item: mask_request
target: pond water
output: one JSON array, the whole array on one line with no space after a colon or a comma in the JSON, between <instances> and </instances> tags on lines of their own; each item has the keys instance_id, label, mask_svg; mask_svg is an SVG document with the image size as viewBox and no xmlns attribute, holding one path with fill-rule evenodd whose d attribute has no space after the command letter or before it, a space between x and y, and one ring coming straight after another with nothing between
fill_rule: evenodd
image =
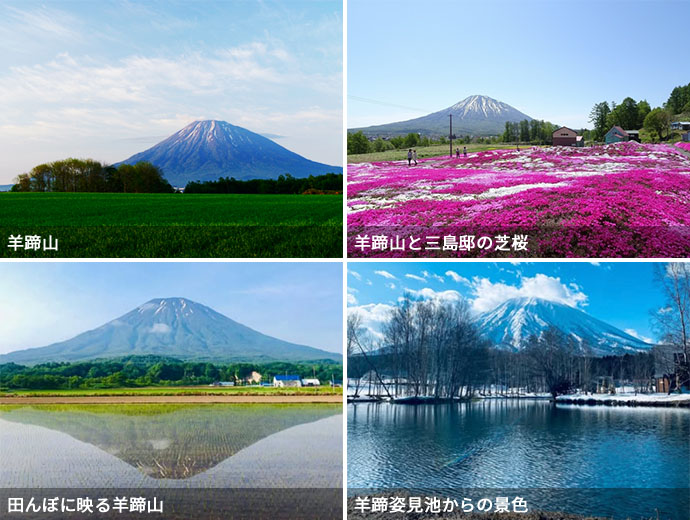
<instances>
[{"instance_id":1,"label":"pond water","mask_svg":"<svg viewBox=\"0 0 690 520\"><path fill-rule=\"evenodd\" d=\"M337 488L342 487L342 405L235 405L213 404L209 405L108 405L0 406L0 488Z\"/></svg>"},{"instance_id":2,"label":"pond water","mask_svg":"<svg viewBox=\"0 0 690 520\"><path fill-rule=\"evenodd\" d=\"M688 506L690 491L690 411L682 409L552 405L548 400L487 400L469 403L412 405L364 403L348 405L348 489L350 494L376 489L410 489L433 490L457 496L460 489L514 490L515 495L527 493L540 508L572 513L609 515L617 518L638 518L642 515L656 516L655 508L661 511L660 518L687 520L690 516Z\"/></svg>"}]
</instances>

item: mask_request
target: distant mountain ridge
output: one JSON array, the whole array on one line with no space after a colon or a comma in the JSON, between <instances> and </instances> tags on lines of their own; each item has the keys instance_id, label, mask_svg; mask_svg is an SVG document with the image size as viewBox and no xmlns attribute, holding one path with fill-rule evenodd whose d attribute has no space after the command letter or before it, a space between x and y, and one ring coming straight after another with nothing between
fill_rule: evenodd
<instances>
[{"instance_id":1,"label":"distant mountain ridge","mask_svg":"<svg viewBox=\"0 0 690 520\"><path fill-rule=\"evenodd\" d=\"M585 344L592 350L592 354L599 356L612 355L648 351L652 346L576 308L564 304L538 298L515 298L506 301L494 309L479 315L476 322L483 334L500 348L516 351L521 349L530 336L540 336L548 327L556 327L563 333L574 338L582 349Z\"/></svg>"},{"instance_id":2,"label":"distant mountain ridge","mask_svg":"<svg viewBox=\"0 0 690 520\"><path fill-rule=\"evenodd\" d=\"M172 357L183 360L208 361L218 362L303 361L322 359L343 360L338 354L307 346L291 343L263 334L237 322L203 305L184 298L158 298L149 301L124 315L97 328L78 335L74 338L44 347L20 350L0 356L0 363L34 364L65 361L69 362L111 358L133 355L155 355Z\"/></svg>"},{"instance_id":3,"label":"distant mountain ridge","mask_svg":"<svg viewBox=\"0 0 690 520\"><path fill-rule=\"evenodd\" d=\"M409 133L419 133L423 135L438 136L449 136L449 114L453 114L453 134L458 135L500 135L504 130L506 121L515 122L532 118L505 103L483 95L472 95L453 105L442 110L417 118L404 121L353 129L351 131L361 131L368 136L388 136L405 135Z\"/></svg>"},{"instance_id":4,"label":"distant mountain ridge","mask_svg":"<svg viewBox=\"0 0 690 520\"><path fill-rule=\"evenodd\" d=\"M342 172L342 167L328 165L309 160L281 146L270 139L241 127L230 124L224 121L205 120L193 122L159 143L144 151L136 154L118 164L134 164L140 161L148 161L162 169L164 176L173 186L184 187L190 181L205 181L216 180L221 177L234 177L239 180L258 179L275 179L280 175L289 173L294 177L302 178L311 175Z\"/></svg>"}]
</instances>

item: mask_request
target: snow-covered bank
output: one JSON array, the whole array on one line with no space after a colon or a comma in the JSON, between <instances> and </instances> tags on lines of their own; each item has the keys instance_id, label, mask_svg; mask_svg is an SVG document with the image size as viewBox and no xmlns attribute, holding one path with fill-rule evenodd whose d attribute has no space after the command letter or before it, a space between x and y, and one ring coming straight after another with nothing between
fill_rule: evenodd
<instances>
[{"instance_id":1,"label":"snow-covered bank","mask_svg":"<svg viewBox=\"0 0 690 520\"><path fill-rule=\"evenodd\" d=\"M556 397L556 402L560 404L595 405L624 406L660 406L667 407L671 406L680 407L690 407L690 394L675 394L658 393L648 394L621 393L612 395L608 394L575 394L563 395Z\"/></svg>"}]
</instances>

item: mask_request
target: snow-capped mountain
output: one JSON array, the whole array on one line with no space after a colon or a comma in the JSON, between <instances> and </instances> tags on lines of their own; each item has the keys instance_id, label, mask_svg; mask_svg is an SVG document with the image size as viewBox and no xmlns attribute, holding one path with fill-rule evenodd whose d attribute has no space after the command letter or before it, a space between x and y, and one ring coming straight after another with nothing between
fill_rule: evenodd
<instances>
[{"instance_id":1,"label":"snow-capped mountain","mask_svg":"<svg viewBox=\"0 0 690 520\"><path fill-rule=\"evenodd\" d=\"M447 136L449 131L449 114L453 114L453 134L458 135L498 135L503 132L507 121L515 122L532 118L505 103L486 96L478 95L472 95L449 107L422 117L405 121L356 129L353 131L362 130L365 135L372 136L376 135L385 136L404 135L408 133L419 133L423 135Z\"/></svg>"},{"instance_id":2,"label":"snow-capped mountain","mask_svg":"<svg viewBox=\"0 0 690 520\"><path fill-rule=\"evenodd\" d=\"M208 307L184 298L160 298L154 299L115 319L95 329L83 333L71 339L44 347L16 351L0 356L0 363L36 364L52 361L78 361L134 355L156 355L188 360L213 361L289 361L327 359L340 360L340 355L303 345L294 344L263 334L230 319Z\"/></svg>"},{"instance_id":3,"label":"snow-capped mountain","mask_svg":"<svg viewBox=\"0 0 690 520\"><path fill-rule=\"evenodd\" d=\"M267 138L243 128L223 121L207 120L193 122L158 144L123 161L126 165L143 161L147 161L161 168L166 179L174 186L183 187L190 181L200 181L215 180L221 177L234 177L239 180L258 178L276 178L280 175L288 173L298 178L329 173L342 173L342 167L332 166L312 161L290 151Z\"/></svg>"},{"instance_id":4,"label":"snow-capped mountain","mask_svg":"<svg viewBox=\"0 0 690 520\"><path fill-rule=\"evenodd\" d=\"M477 322L483 334L500 348L519 350L524 346L524 341L531 336L538 336L550 327L555 327L565 334L574 337L582 348L587 344L594 355L618 355L649 350L652 346L576 308L560 303L537 298L517 298L506 301L491 311L478 315Z\"/></svg>"}]
</instances>

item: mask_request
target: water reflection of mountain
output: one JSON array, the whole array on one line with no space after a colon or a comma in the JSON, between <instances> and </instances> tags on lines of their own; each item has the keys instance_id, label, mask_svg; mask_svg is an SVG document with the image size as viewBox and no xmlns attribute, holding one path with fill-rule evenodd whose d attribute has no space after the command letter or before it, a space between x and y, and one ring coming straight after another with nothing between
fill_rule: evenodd
<instances>
[{"instance_id":1,"label":"water reflection of mountain","mask_svg":"<svg viewBox=\"0 0 690 520\"><path fill-rule=\"evenodd\" d=\"M206 471L246 448L269 436L286 429L342 413L342 407L338 405L209 405L202 406L180 405L128 405L114 406L70 405L66 406L42 406L0 407L0 419L21 424L39 426L67 434L71 437L94 446L120 459L148 476L158 479L186 479Z\"/></svg>"}]
</instances>

